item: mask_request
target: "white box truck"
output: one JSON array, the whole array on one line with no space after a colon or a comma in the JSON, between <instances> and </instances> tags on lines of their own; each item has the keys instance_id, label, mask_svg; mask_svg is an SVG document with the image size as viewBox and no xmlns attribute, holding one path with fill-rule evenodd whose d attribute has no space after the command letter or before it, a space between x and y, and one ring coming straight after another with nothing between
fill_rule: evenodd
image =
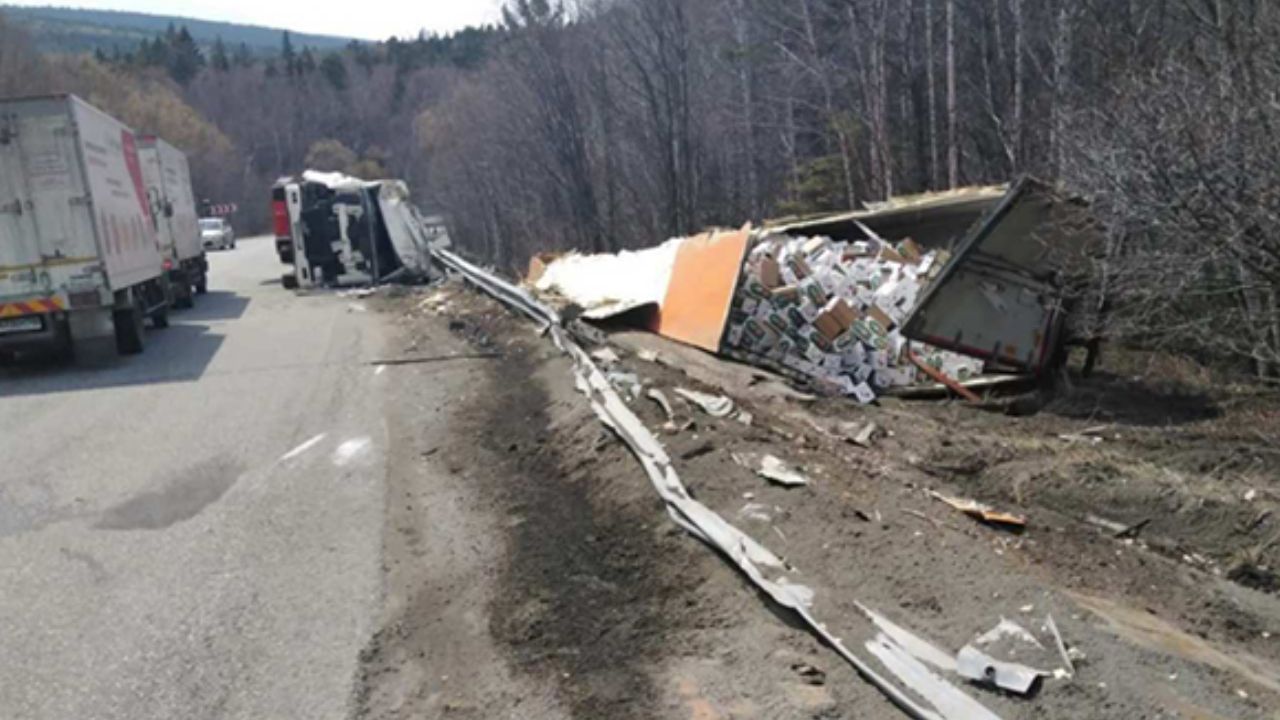
<instances>
[{"instance_id":1,"label":"white box truck","mask_svg":"<svg viewBox=\"0 0 1280 720\"><path fill-rule=\"evenodd\" d=\"M144 319L150 317L155 327L168 326L169 293L133 130L73 95L15 99L0 99L0 355L11 355L51 348L69 352L75 343L112 339L121 355L142 352Z\"/></svg>"},{"instance_id":2,"label":"white box truck","mask_svg":"<svg viewBox=\"0 0 1280 720\"><path fill-rule=\"evenodd\" d=\"M156 136L141 136L138 142L138 149L151 210L175 307L191 307L195 295L207 292L207 260L202 246L201 235L187 158L181 151Z\"/></svg>"}]
</instances>

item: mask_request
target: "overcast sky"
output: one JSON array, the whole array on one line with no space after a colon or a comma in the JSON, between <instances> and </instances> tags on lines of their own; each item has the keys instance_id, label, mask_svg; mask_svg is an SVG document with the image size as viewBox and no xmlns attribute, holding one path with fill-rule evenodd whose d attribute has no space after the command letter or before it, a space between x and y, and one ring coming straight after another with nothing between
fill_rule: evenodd
<instances>
[{"instance_id":1,"label":"overcast sky","mask_svg":"<svg viewBox=\"0 0 1280 720\"><path fill-rule=\"evenodd\" d=\"M401 37L416 36L419 30L446 32L467 26L494 22L498 17L501 0L358 0L352 3L333 0L263 0L256 2L237 0L76 0L64 3L53 0L4 0L11 5L65 5L86 8L130 11L269 26L303 32L381 40L393 35Z\"/></svg>"}]
</instances>

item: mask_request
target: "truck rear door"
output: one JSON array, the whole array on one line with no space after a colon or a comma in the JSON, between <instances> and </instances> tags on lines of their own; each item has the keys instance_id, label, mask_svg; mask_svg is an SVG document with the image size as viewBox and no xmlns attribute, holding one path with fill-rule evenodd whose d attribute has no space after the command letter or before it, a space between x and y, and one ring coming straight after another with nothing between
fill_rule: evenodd
<instances>
[{"instance_id":1,"label":"truck rear door","mask_svg":"<svg viewBox=\"0 0 1280 720\"><path fill-rule=\"evenodd\" d=\"M61 290L65 276L99 262L74 132L65 98L51 98L0 105L0 299L17 301L52 298ZM58 307L39 307L36 311L49 311ZM15 314L12 305L5 312Z\"/></svg>"},{"instance_id":2,"label":"truck rear door","mask_svg":"<svg viewBox=\"0 0 1280 720\"><path fill-rule=\"evenodd\" d=\"M1061 295L1055 281L1058 268L1078 254L1085 236L1060 231L1055 219L1069 205L1041 182L1026 178L1015 185L962 240L950 260L923 295L904 324L904 334L911 339L983 359L1001 368L1038 374L1045 369L1060 339L1064 314Z\"/></svg>"}]
</instances>

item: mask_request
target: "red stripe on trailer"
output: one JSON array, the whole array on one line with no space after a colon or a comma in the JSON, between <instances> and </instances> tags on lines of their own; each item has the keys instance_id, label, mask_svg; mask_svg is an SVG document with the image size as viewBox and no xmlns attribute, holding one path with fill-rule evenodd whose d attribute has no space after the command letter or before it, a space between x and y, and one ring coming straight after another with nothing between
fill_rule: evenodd
<instances>
[{"instance_id":1,"label":"red stripe on trailer","mask_svg":"<svg viewBox=\"0 0 1280 720\"><path fill-rule=\"evenodd\" d=\"M147 197L142 170L134 136L129 130L121 130L121 138L124 158L134 185L135 192L144 217L150 220L151 216L149 203Z\"/></svg>"}]
</instances>

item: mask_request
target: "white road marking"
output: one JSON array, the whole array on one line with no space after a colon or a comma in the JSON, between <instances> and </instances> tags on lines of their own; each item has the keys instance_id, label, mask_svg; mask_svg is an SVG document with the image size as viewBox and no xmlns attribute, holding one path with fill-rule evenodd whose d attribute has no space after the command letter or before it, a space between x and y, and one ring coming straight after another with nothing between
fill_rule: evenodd
<instances>
[{"instance_id":1,"label":"white road marking","mask_svg":"<svg viewBox=\"0 0 1280 720\"><path fill-rule=\"evenodd\" d=\"M378 365L375 369L374 376L381 375L385 370L387 365Z\"/></svg>"},{"instance_id":2,"label":"white road marking","mask_svg":"<svg viewBox=\"0 0 1280 720\"><path fill-rule=\"evenodd\" d=\"M345 441L336 448L332 456L332 462L338 466L345 466L367 451L371 442L370 438L366 437L362 437Z\"/></svg>"},{"instance_id":3,"label":"white road marking","mask_svg":"<svg viewBox=\"0 0 1280 720\"><path fill-rule=\"evenodd\" d=\"M296 457L302 454L323 440L326 434L321 433L304 442L288 452L281 457L280 461L287 461Z\"/></svg>"}]
</instances>

